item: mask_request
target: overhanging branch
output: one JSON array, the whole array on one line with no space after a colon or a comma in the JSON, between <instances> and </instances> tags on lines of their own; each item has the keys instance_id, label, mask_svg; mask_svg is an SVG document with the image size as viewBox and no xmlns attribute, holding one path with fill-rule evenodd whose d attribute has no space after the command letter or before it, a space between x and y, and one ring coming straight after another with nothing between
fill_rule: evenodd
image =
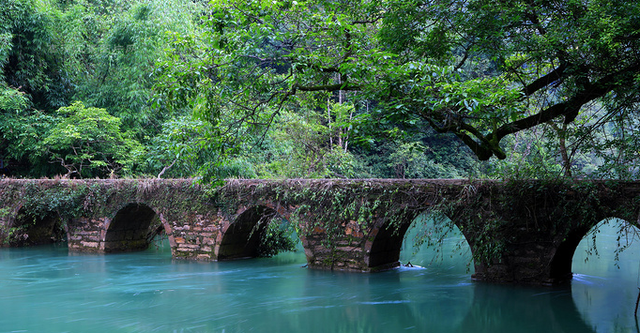
<instances>
[{"instance_id":1,"label":"overhanging branch","mask_svg":"<svg viewBox=\"0 0 640 333\"><path fill-rule=\"evenodd\" d=\"M525 96L529 96L552 83L562 78L567 67L564 63L549 73L539 78L525 87L524 87L522 92Z\"/></svg>"}]
</instances>

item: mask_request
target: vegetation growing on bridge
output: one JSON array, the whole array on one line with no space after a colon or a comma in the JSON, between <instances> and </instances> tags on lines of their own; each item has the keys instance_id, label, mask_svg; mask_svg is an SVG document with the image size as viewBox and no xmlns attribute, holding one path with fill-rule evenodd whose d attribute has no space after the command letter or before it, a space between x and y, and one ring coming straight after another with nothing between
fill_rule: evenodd
<instances>
[{"instance_id":1,"label":"vegetation growing on bridge","mask_svg":"<svg viewBox=\"0 0 640 333\"><path fill-rule=\"evenodd\" d=\"M379 234L387 233L400 238L398 244L402 244L402 237L415 218L425 211L432 212L434 217L440 212L437 208L446 197L457 196L456 189L461 181L432 181L396 182L392 180L371 179L355 180L306 180L298 179L274 182L248 181L239 182L231 180L216 191L220 196L220 202L225 206L232 207L254 201L256 205L263 201L275 200L279 204L291 210L290 223L298 228L297 233L308 238L318 237L326 248L331 249L336 257L345 253L334 250L339 247L363 248L363 242L374 242L377 233L365 239L363 235L374 229L380 229ZM331 256L326 259L328 266L343 259ZM427 237L424 241L435 244L441 240ZM441 225L444 229L449 226Z\"/></svg>"},{"instance_id":2,"label":"vegetation growing on bridge","mask_svg":"<svg viewBox=\"0 0 640 333\"><path fill-rule=\"evenodd\" d=\"M551 274L556 283L571 277L571 262L575 248L591 229L601 221L616 218L626 221L626 227L619 229L618 246L615 251L616 257L628 246L619 241L628 235L628 228L637 227L637 217L640 213L638 206L640 195L633 185L625 186L615 181L584 181L580 182L561 180L534 181L530 180L511 180L498 185L480 183L471 187L455 202L444 202L438 209L454 219L471 241L476 262L486 263L489 267L494 263L499 263L509 256L517 256L528 249L531 243L537 246L550 242L550 247L558 247L551 263ZM596 251L594 238L591 249Z\"/></svg>"},{"instance_id":3,"label":"vegetation growing on bridge","mask_svg":"<svg viewBox=\"0 0 640 333\"><path fill-rule=\"evenodd\" d=\"M230 181L220 189L220 202L230 207L253 200L256 204L276 197L279 204L292 210L291 222L301 228L297 233L308 237L321 236L324 246L334 251L335 255L345 255L336 248L362 248L365 242L374 242L377 235L388 230L390 236L398 235L400 244L407 229L421 213L426 212L443 223L437 223L435 228L450 229L453 223L463 232L472 250L475 263L490 267L510 256L518 257L530 244L550 243L560 249L553 268L558 276L569 274L570 264L574 249L592 227L601 221L611 218L619 218L634 224L639 213L638 204L640 197L631 184L613 181L591 182L513 180L504 182L419 181L398 183L383 180L290 180L280 182ZM425 232L423 241L437 246L439 230L433 229ZM355 237L357 233L369 233L377 227L382 230L371 233L369 238ZM326 263L338 262L343 258L329 257ZM345 234L355 236L345 238ZM624 250L622 245L617 251Z\"/></svg>"},{"instance_id":4,"label":"vegetation growing on bridge","mask_svg":"<svg viewBox=\"0 0 640 333\"><path fill-rule=\"evenodd\" d=\"M95 215L110 216L116 213L121 207L113 207L113 202L145 202L149 205L171 210L182 211L185 207L178 206L188 204L196 206L203 203L199 201L178 200L182 197L193 195L193 188L199 186L188 180L177 180L173 182L164 182L160 187L154 179L139 181L135 180L106 182L86 180L81 181L65 180L42 180L36 181L7 179L0 182L0 195L3 199L3 207L0 213L0 225L4 228L0 232L1 243L8 245L18 245L21 240L30 238L28 232L38 223L48 216L53 216L60 222L56 224L57 234L66 234L67 224L73 219ZM167 200L167 198L176 198L176 200ZM60 238L56 241L64 240Z\"/></svg>"},{"instance_id":5,"label":"vegetation growing on bridge","mask_svg":"<svg viewBox=\"0 0 640 333\"><path fill-rule=\"evenodd\" d=\"M52 214L60 221L54 227L64 230L66 222L77 217L99 215L110 216L123 207L113 207L113 202L143 202L150 207L162 207L163 214L191 210L204 210L206 205L215 204L231 215L241 206L261 207L266 202L279 205L269 208L272 213L256 225L264 235L261 254L267 256L292 249L292 227L298 235L310 238L321 235L325 247L334 249L350 247L362 248L364 242L374 242L377 235L388 234L388 237L400 237L400 245L406 230L421 213L428 212L436 218L445 216L463 232L474 251L472 256L476 262L492 263L500 261L501 257L519 245L512 240L540 241L550 234L555 235L557 242L580 240L594 224L607 218L617 217L633 223L638 213L637 205L639 198L635 192L616 193L622 189L629 190L628 185L618 187L615 182L513 181L507 182L421 181L395 182L391 180L349 180L229 181L225 186L200 189L191 181L178 180L161 182L152 180L84 181L46 180L35 182L20 180L4 180L0 187L0 195L5 201L0 217L3 222L2 238L5 244L18 244L37 222ZM289 228L279 228L278 207L288 212L284 218L289 220ZM439 239L428 238L431 233L426 233L425 243L437 244ZM188 200L194 195L202 197L201 201ZM450 228L450 224L439 224L439 228ZM577 234L567 234L567 230L577 230ZM18 219L8 220L17 215Z\"/></svg>"},{"instance_id":6,"label":"vegetation growing on bridge","mask_svg":"<svg viewBox=\"0 0 640 333\"><path fill-rule=\"evenodd\" d=\"M133 219L125 221L123 228L127 229L127 224L134 225L146 215L156 216L160 214L178 225L191 223L195 216L183 215L187 212L209 212L220 204L214 200L216 189L201 185L192 180L54 180L19 180L7 179L0 182L0 194L3 204L0 214L0 246L20 246L65 241L69 224L83 218L99 216L107 217L115 222L117 214L123 212L123 219ZM260 237L257 250L258 256L272 256L280 252L294 250L296 245L295 228L280 225L280 220L274 219L275 215L267 215L257 223L253 231ZM164 228L159 219L154 218L146 231L145 240L148 245L155 236L164 233Z\"/></svg>"},{"instance_id":7,"label":"vegetation growing on bridge","mask_svg":"<svg viewBox=\"0 0 640 333\"><path fill-rule=\"evenodd\" d=\"M223 187L203 188L189 180L7 180L0 183L0 196L6 204L0 214L0 241L5 245L23 245L48 241L46 237L59 237L65 228L69 229L69 245L77 249L99 249L105 252L145 248L158 230L167 230L174 257L198 260L219 260L275 254L279 251L292 249L291 239L276 217L287 220L301 238L311 267L330 269L369 271L388 269L397 265L404 234L417 217L426 212L448 222L428 231L427 236L438 235L437 228L451 228L454 224L462 231L472 250L477 278L484 280L511 281L522 283L555 283L571 277L571 260L576 247L591 228L606 219L616 217L634 224L639 213L640 188L636 182L604 181L588 181L578 182L520 181L406 180L344 180L230 181ZM427 242L437 243L440 239L426 238Z\"/></svg>"}]
</instances>

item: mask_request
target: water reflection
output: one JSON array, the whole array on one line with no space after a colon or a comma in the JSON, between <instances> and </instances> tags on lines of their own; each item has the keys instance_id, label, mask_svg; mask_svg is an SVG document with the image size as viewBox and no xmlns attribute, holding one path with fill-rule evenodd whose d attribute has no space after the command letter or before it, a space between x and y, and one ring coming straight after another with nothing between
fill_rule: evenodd
<instances>
[{"instance_id":1,"label":"water reflection","mask_svg":"<svg viewBox=\"0 0 640 333\"><path fill-rule=\"evenodd\" d=\"M167 247L153 248L145 252L110 255L69 255L64 247L47 247L0 249L0 331L53 332L306 332L493 332L623 332L635 327L628 326L638 289L630 287L633 300L610 294L619 292L611 286L625 288L616 277L581 274L570 285L552 289L494 285L470 282L469 259L454 252L453 258L443 250L443 259L434 261L430 251L403 251L402 259L424 267L404 268L377 274L356 274L304 269L305 259L303 252L283 254L274 258L212 263L173 261ZM450 237L453 247L457 246L455 237ZM621 303L617 308L611 302Z\"/></svg>"},{"instance_id":2,"label":"water reflection","mask_svg":"<svg viewBox=\"0 0 640 333\"><path fill-rule=\"evenodd\" d=\"M463 321L453 332L547 332L569 333L574 332L588 333L595 332L583 319L576 307L571 296L571 290L566 287L553 289L536 287L503 286L479 283L475 287L472 307Z\"/></svg>"}]
</instances>

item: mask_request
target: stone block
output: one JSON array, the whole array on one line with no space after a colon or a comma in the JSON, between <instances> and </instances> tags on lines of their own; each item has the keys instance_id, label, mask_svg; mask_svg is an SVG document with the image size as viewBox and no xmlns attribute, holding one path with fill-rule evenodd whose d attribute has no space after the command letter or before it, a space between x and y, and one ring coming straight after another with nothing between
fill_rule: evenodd
<instances>
[{"instance_id":1,"label":"stone block","mask_svg":"<svg viewBox=\"0 0 640 333\"><path fill-rule=\"evenodd\" d=\"M200 247L199 245L189 244L179 244L178 247L178 249L184 248L195 249L200 249Z\"/></svg>"},{"instance_id":2,"label":"stone block","mask_svg":"<svg viewBox=\"0 0 640 333\"><path fill-rule=\"evenodd\" d=\"M358 247L348 246L344 246L340 247L336 247L336 251L349 252L362 252L362 249Z\"/></svg>"},{"instance_id":3,"label":"stone block","mask_svg":"<svg viewBox=\"0 0 640 333\"><path fill-rule=\"evenodd\" d=\"M191 248L182 247L178 247L177 249L176 247L176 251L183 252L194 252L195 250Z\"/></svg>"},{"instance_id":4,"label":"stone block","mask_svg":"<svg viewBox=\"0 0 640 333\"><path fill-rule=\"evenodd\" d=\"M98 248L99 246L99 242L93 242L81 241L80 243L82 247L93 248Z\"/></svg>"}]
</instances>

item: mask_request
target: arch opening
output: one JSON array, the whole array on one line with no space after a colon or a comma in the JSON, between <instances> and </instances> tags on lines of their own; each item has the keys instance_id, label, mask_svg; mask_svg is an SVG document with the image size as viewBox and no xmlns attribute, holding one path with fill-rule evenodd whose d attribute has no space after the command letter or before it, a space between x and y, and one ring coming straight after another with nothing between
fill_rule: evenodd
<instances>
[{"instance_id":1,"label":"arch opening","mask_svg":"<svg viewBox=\"0 0 640 333\"><path fill-rule=\"evenodd\" d=\"M299 241L294 240L295 229L283 218L274 210L266 207L260 206L248 209L238 216L234 222L227 229L221 241L218 253L218 260L229 260L262 257L270 257L276 255L281 252L294 251Z\"/></svg>"},{"instance_id":2,"label":"arch opening","mask_svg":"<svg viewBox=\"0 0 640 333\"><path fill-rule=\"evenodd\" d=\"M573 276L575 268L582 266L593 258L597 258L602 254L613 256L607 259L613 266L618 265L620 256L635 244L640 244L640 229L628 222L624 220L616 218L607 218L598 223L590 229L586 226L575 230L566 236L564 240L557 248L550 265L550 277L556 281L570 280ZM615 234L615 239L612 244L612 238ZM603 239L602 243L599 239Z\"/></svg>"},{"instance_id":3,"label":"arch opening","mask_svg":"<svg viewBox=\"0 0 640 333\"><path fill-rule=\"evenodd\" d=\"M585 234L575 249L573 258L570 264L573 278L571 282L571 295L578 310L588 324L593 327L595 332L636 331L637 320L633 312L637 298L640 285L640 264L638 260L640 253L640 229L632 223L618 218L608 218L598 223Z\"/></svg>"},{"instance_id":4,"label":"arch opening","mask_svg":"<svg viewBox=\"0 0 640 333\"><path fill-rule=\"evenodd\" d=\"M146 250L151 242L157 235L162 234L164 229L160 220L155 212L151 208L144 204L136 203L130 203L119 210L109 224L106 231L104 241L104 253L129 252Z\"/></svg>"},{"instance_id":5,"label":"arch opening","mask_svg":"<svg viewBox=\"0 0 640 333\"><path fill-rule=\"evenodd\" d=\"M383 269L397 267L401 265L412 266L431 266L443 263L451 264L451 257L456 263L455 267L462 267L466 272L472 261L472 256L469 244L461 231L448 217L427 212L422 212L412 220L402 224L398 228L391 227L381 228L378 232L371 247L368 264L374 271L376 267Z\"/></svg>"},{"instance_id":6,"label":"arch opening","mask_svg":"<svg viewBox=\"0 0 640 333\"><path fill-rule=\"evenodd\" d=\"M65 242L67 238L66 228L66 224L57 212L50 211L41 216L32 214L22 208L19 211L9 231L8 240L9 246L16 247L49 244L61 242Z\"/></svg>"}]
</instances>

